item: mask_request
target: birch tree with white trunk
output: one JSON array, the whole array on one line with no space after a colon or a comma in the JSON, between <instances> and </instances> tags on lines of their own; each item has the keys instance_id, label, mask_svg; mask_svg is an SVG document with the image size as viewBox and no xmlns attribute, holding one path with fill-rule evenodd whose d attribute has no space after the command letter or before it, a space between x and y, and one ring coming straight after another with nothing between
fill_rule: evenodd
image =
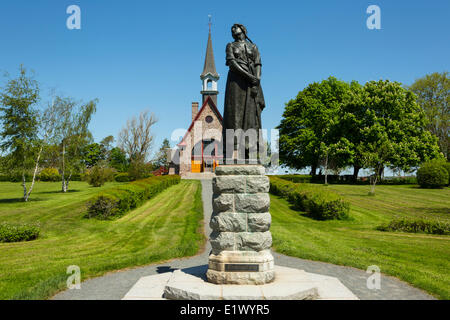
<instances>
[{"instance_id":1,"label":"birch tree with white trunk","mask_svg":"<svg viewBox=\"0 0 450 320\"><path fill-rule=\"evenodd\" d=\"M0 133L0 149L5 153L9 154L10 158L8 162L8 171L14 173L19 173L21 176L23 192L23 201L28 201L33 188L39 164L40 154L41 151L39 137L39 118L36 106L40 99L40 91L39 84L32 76L28 74L26 69L21 65L19 71L19 76L14 79L8 79L0 94L0 120L2 124L2 129ZM29 189L26 183L26 175L34 166L34 171Z\"/></svg>"}]
</instances>

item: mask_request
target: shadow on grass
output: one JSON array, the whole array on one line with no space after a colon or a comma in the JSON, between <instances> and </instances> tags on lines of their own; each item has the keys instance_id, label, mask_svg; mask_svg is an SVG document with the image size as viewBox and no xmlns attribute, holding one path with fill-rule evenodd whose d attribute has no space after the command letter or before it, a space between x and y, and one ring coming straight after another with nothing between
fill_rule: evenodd
<instances>
[{"instance_id":1,"label":"shadow on grass","mask_svg":"<svg viewBox=\"0 0 450 320\"><path fill-rule=\"evenodd\" d=\"M411 209L420 211L426 214L446 214L450 215L450 208L446 207L437 208L423 207L415 207Z\"/></svg>"},{"instance_id":2,"label":"shadow on grass","mask_svg":"<svg viewBox=\"0 0 450 320\"><path fill-rule=\"evenodd\" d=\"M12 198L8 199L0 199L0 204L5 203L27 203L25 202L24 202L23 198ZM45 201L45 199L39 198L29 198L28 201L29 202Z\"/></svg>"},{"instance_id":3,"label":"shadow on grass","mask_svg":"<svg viewBox=\"0 0 450 320\"><path fill-rule=\"evenodd\" d=\"M289 205L289 209L290 209L298 213L299 216L303 217L308 218L314 221L319 221L315 219L309 214L309 213L303 210L303 209L291 204Z\"/></svg>"},{"instance_id":4,"label":"shadow on grass","mask_svg":"<svg viewBox=\"0 0 450 320\"><path fill-rule=\"evenodd\" d=\"M50 191L35 192L38 194L63 194L70 193L79 192L82 190L74 189L70 189L65 192L65 193L60 190Z\"/></svg>"}]
</instances>

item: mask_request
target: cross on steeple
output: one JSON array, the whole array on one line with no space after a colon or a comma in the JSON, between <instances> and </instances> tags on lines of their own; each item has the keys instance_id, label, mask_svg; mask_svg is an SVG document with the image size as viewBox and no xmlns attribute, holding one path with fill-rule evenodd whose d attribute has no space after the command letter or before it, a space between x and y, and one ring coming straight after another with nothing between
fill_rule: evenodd
<instances>
[{"instance_id":1,"label":"cross on steeple","mask_svg":"<svg viewBox=\"0 0 450 320\"><path fill-rule=\"evenodd\" d=\"M212 16L210 15L208 15L209 21L208 26L209 24L209 34L211 32L211 28L212 22L211 20Z\"/></svg>"}]
</instances>

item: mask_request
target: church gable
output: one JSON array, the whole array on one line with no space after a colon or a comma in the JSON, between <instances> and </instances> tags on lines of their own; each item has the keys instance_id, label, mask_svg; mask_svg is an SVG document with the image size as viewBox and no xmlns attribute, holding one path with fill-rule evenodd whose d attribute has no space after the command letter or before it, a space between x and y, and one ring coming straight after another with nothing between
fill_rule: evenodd
<instances>
[{"instance_id":1,"label":"church gable","mask_svg":"<svg viewBox=\"0 0 450 320\"><path fill-rule=\"evenodd\" d=\"M199 112L196 118L196 121L202 121L204 126L208 127L209 128L217 128L217 124L218 125L222 126L222 122L223 120L221 115L214 103L212 99L208 97Z\"/></svg>"},{"instance_id":2,"label":"church gable","mask_svg":"<svg viewBox=\"0 0 450 320\"><path fill-rule=\"evenodd\" d=\"M214 129L220 132L222 131L222 125L223 119L219 111L215 105L211 97L207 97L201 108L196 115L194 119L190 125L188 130L182 140L178 145L182 146L186 144L185 140L189 137L193 138L192 135L192 131L196 122L199 121L201 122L202 130L202 134L209 129ZM196 141L191 141L194 143Z\"/></svg>"}]
</instances>

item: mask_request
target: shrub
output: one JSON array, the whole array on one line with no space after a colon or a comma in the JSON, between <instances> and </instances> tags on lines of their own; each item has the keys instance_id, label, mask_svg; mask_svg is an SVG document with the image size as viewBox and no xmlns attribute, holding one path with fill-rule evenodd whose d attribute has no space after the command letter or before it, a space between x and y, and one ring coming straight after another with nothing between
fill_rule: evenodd
<instances>
[{"instance_id":1,"label":"shrub","mask_svg":"<svg viewBox=\"0 0 450 320\"><path fill-rule=\"evenodd\" d=\"M296 183L310 183L312 178L311 175L298 175L292 174L290 175L282 175L276 176L279 178Z\"/></svg>"},{"instance_id":2,"label":"shrub","mask_svg":"<svg viewBox=\"0 0 450 320\"><path fill-rule=\"evenodd\" d=\"M448 223L437 221L425 220L421 219L415 220L400 219L396 219L385 225L378 226L376 229L380 231L398 231L414 233L423 233L445 235L450 235L450 224Z\"/></svg>"},{"instance_id":3,"label":"shrub","mask_svg":"<svg viewBox=\"0 0 450 320\"><path fill-rule=\"evenodd\" d=\"M85 216L87 218L95 217L99 219L110 219L119 217L131 210L141 205L146 201L167 188L180 182L180 176L158 176L140 180L116 187L104 190L99 194L90 199L87 203L88 210Z\"/></svg>"},{"instance_id":4,"label":"shrub","mask_svg":"<svg viewBox=\"0 0 450 320\"><path fill-rule=\"evenodd\" d=\"M449 176L449 180L447 181L447 185L449 185L450 183L450 162L446 161L448 162L442 162L442 165L446 170Z\"/></svg>"},{"instance_id":5,"label":"shrub","mask_svg":"<svg viewBox=\"0 0 450 320\"><path fill-rule=\"evenodd\" d=\"M407 176L405 177L392 177L386 178L379 182L379 184L384 185L403 185L410 184L414 185L418 184L417 179L416 177L412 176Z\"/></svg>"},{"instance_id":6,"label":"shrub","mask_svg":"<svg viewBox=\"0 0 450 320\"><path fill-rule=\"evenodd\" d=\"M29 225L25 224L21 225L13 225L6 223L0 223L0 242L11 242L28 241L36 239L40 233L40 229L38 225Z\"/></svg>"},{"instance_id":7,"label":"shrub","mask_svg":"<svg viewBox=\"0 0 450 320\"><path fill-rule=\"evenodd\" d=\"M152 164L150 163L145 163L141 161L136 160L131 162L128 171L128 173L130 181L133 181L147 178L153 176L152 173L154 169Z\"/></svg>"},{"instance_id":8,"label":"shrub","mask_svg":"<svg viewBox=\"0 0 450 320\"><path fill-rule=\"evenodd\" d=\"M114 178L114 169L106 167L94 166L94 167L87 171L86 175L85 173L85 178L87 182L91 185L95 187L100 187L104 185L107 181L112 181Z\"/></svg>"},{"instance_id":9,"label":"shrub","mask_svg":"<svg viewBox=\"0 0 450 320\"><path fill-rule=\"evenodd\" d=\"M40 181L51 181L53 182L61 180L61 176L56 168L50 168L52 167L48 168L44 168L41 172L39 176Z\"/></svg>"},{"instance_id":10,"label":"shrub","mask_svg":"<svg viewBox=\"0 0 450 320\"><path fill-rule=\"evenodd\" d=\"M83 181L82 176L82 174L80 173L72 173L71 177L71 181Z\"/></svg>"},{"instance_id":11,"label":"shrub","mask_svg":"<svg viewBox=\"0 0 450 320\"><path fill-rule=\"evenodd\" d=\"M442 161L431 161L424 163L421 167L417 172L417 178L419 185L423 188L441 188L448 184L449 178L449 174L446 169L443 165Z\"/></svg>"},{"instance_id":12,"label":"shrub","mask_svg":"<svg viewBox=\"0 0 450 320\"><path fill-rule=\"evenodd\" d=\"M315 220L325 220L334 219L343 220L349 218L349 211L350 207L349 203L336 193L322 188L321 186L316 186L300 183L295 183L275 177L270 177L270 192L285 198L293 205L296 210L304 211Z\"/></svg>"},{"instance_id":13,"label":"shrub","mask_svg":"<svg viewBox=\"0 0 450 320\"><path fill-rule=\"evenodd\" d=\"M115 181L118 182L129 182L130 180L128 173L124 172L120 173L117 173L114 177Z\"/></svg>"},{"instance_id":14,"label":"shrub","mask_svg":"<svg viewBox=\"0 0 450 320\"><path fill-rule=\"evenodd\" d=\"M22 182L22 173L18 172L14 172L9 174L9 181L12 182ZM26 171L25 176L26 182L31 182L32 180L33 175L31 173L27 172Z\"/></svg>"},{"instance_id":15,"label":"shrub","mask_svg":"<svg viewBox=\"0 0 450 320\"><path fill-rule=\"evenodd\" d=\"M117 206L118 204L115 197L109 195L101 194L87 202L88 209L86 217L89 218L96 217L105 220L111 218L117 214Z\"/></svg>"}]
</instances>

